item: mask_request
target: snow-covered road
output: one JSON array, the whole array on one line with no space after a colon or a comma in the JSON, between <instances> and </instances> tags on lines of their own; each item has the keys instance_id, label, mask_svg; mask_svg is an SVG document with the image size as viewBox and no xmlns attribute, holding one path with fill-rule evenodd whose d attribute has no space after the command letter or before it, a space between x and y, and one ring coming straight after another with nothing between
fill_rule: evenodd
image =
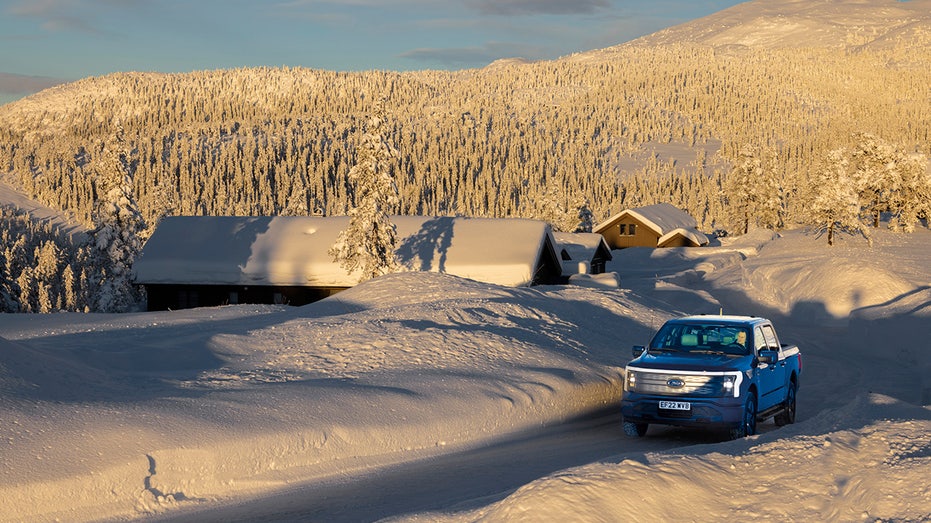
<instances>
[{"instance_id":1,"label":"snow-covered road","mask_svg":"<svg viewBox=\"0 0 931 523\"><path fill-rule=\"evenodd\" d=\"M398 274L366 283L328 300L302 308L241 306L129 315L0 315L0 521L167 519L171 521L288 520L364 521L385 518L419 521L621 520L635 512L639 520L931 520L931 409L922 406L931 392L931 340L930 232L923 229L912 235L879 234L873 250L850 239L831 250L800 230L777 238L764 232L712 248L623 251L611 263L622 279L621 289L565 287L509 289L436 274ZM681 313L715 313L763 314L775 320L784 341L801 346L803 361L798 423L778 429L768 421L757 436L733 441L693 430L652 427L644 440L623 437L616 410L621 368L630 358L630 345L644 343L663 320ZM759 503L777 496L783 503Z\"/></svg>"},{"instance_id":2,"label":"snow-covered road","mask_svg":"<svg viewBox=\"0 0 931 523\"><path fill-rule=\"evenodd\" d=\"M278 521L314 521L349 522L370 521L417 512L475 507L501 499L524 484L562 469L577 466L610 457L629 445L633 445L643 451L659 450L671 444L664 438L630 443L618 437L619 414L612 409L553 426L530 430L481 447L387 467L355 476L340 476L293 489L269 497L238 503L204 512L193 510L189 513L168 516L157 521L185 522Z\"/></svg>"},{"instance_id":3,"label":"snow-covered road","mask_svg":"<svg viewBox=\"0 0 931 523\"><path fill-rule=\"evenodd\" d=\"M619 410L613 406L562 423L528 430L476 448L392 466L358 475L338 476L304 486L296 486L274 495L253 500L237 502L204 511L194 508L184 512L153 519L160 522L191 523L267 521L290 522L324 521L329 522L357 522L396 518L426 511L452 511L472 509L503 499L523 485L559 471L596 462L619 462L625 459L643 459L644 453L669 451L687 446L720 443L725 435L670 427L654 427L650 438L636 440L625 438L620 431ZM760 425L760 434L776 430L775 425L770 422Z\"/></svg>"}]
</instances>

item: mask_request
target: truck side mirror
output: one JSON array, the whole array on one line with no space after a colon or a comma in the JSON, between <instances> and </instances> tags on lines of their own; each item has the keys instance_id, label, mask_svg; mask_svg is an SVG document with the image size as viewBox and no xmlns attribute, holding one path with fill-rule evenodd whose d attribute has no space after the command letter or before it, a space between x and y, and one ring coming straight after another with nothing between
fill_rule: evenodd
<instances>
[{"instance_id":1,"label":"truck side mirror","mask_svg":"<svg viewBox=\"0 0 931 523\"><path fill-rule=\"evenodd\" d=\"M632 349L632 354L634 358L636 358L642 355L645 351L645 347L641 345L635 345Z\"/></svg>"},{"instance_id":2,"label":"truck side mirror","mask_svg":"<svg viewBox=\"0 0 931 523\"><path fill-rule=\"evenodd\" d=\"M774 350L765 349L759 351L759 358L760 362L770 364L776 363L778 360L778 351Z\"/></svg>"}]
</instances>

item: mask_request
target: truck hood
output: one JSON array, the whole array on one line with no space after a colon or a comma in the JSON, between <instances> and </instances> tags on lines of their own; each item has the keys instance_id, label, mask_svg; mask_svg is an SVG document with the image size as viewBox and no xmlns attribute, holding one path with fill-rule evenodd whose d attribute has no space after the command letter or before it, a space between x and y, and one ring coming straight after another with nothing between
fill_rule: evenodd
<instances>
[{"instance_id":1,"label":"truck hood","mask_svg":"<svg viewBox=\"0 0 931 523\"><path fill-rule=\"evenodd\" d=\"M716 372L725 371L743 371L750 368L753 357L749 355L738 357L708 354L683 354L659 353L653 354L645 353L632 361L627 365L645 369L696 371Z\"/></svg>"}]
</instances>

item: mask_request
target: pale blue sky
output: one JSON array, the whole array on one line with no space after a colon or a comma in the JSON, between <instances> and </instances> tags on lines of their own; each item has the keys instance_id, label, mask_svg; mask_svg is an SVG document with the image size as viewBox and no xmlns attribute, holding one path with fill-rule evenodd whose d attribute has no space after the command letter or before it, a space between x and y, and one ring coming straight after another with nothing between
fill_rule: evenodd
<instances>
[{"instance_id":1,"label":"pale blue sky","mask_svg":"<svg viewBox=\"0 0 931 523\"><path fill-rule=\"evenodd\" d=\"M531 59L550 59L576 52L606 47L727 8L743 0L243 0L0 0L0 91L11 75L69 80L121 71L186 72L196 70L259 66L299 66L345 71L376 69L399 70L479 68L498 58L519 56Z\"/></svg>"}]
</instances>

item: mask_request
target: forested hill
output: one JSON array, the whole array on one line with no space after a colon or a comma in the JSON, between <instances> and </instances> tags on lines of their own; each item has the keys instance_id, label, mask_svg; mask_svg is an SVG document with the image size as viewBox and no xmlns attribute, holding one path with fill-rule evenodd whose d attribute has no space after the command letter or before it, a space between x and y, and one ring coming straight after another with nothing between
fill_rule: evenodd
<instances>
[{"instance_id":1,"label":"forested hill","mask_svg":"<svg viewBox=\"0 0 931 523\"><path fill-rule=\"evenodd\" d=\"M883 37L884 45L834 46L814 39L811 46L753 45L686 37L681 28L646 46L644 41L544 62L501 61L480 70L342 73L298 68L259 68L197 72L186 74L122 73L76 81L0 107L0 173L44 204L70 212L89 225L104 150L121 126L132 153L136 199L150 226L163 214L343 214L353 202L346 183L363 123L377 99L385 98L400 159L396 176L401 195L401 213L539 217L564 228L575 220L576 208L587 199L597 222L627 206L667 201L692 212L703 229L734 228L744 217L729 213L727 178L741 151L757 158L780 216L757 215L761 226L773 226L801 219L808 179L827 162L829 151L854 146L854 133L866 131L907 152L931 153L931 47L919 39ZM929 0L860 2L855 0L814 2L757 0L727 11L727 32L734 35L746 24L762 43L767 33L785 32L783 25L759 23L760 17L796 16L813 3L853 8L859 16L895 7L914 12ZM890 35L876 27L901 27L901 16L873 17L868 30L827 17L808 17L806 33L847 31L861 39L867 34Z\"/></svg>"}]
</instances>

